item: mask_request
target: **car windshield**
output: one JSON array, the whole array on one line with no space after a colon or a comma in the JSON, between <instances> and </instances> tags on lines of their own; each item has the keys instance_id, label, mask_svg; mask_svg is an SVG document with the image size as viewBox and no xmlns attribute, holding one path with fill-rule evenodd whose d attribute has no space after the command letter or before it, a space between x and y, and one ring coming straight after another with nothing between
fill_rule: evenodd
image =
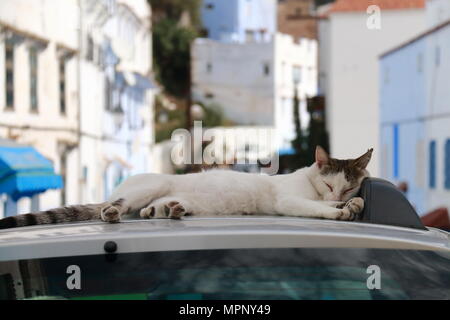
<instances>
[{"instance_id":1,"label":"car windshield","mask_svg":"<svg viewBox=\"0 0 450 320\"><path fill-rule=\"evenodd\" d=\"M344 299L450 299L450 279L447 274L450 269L450 255L439 251L397 250L388 249L294 248L271 249L233 249L131 253L67 257L0 262L0 299L139 299L157 300L180 299L296 299L337 300Z\"/></svg>"}]
</instances>

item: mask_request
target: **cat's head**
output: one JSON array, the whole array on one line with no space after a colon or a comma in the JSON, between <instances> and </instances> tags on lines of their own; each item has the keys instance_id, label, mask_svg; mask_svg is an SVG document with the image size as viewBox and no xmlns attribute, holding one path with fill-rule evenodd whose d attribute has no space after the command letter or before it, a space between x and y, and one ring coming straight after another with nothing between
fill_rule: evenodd
<instances>
[{"instance_id":1,"label":"cat's head","mask_svg":"<svg viewBox=\"0 0 450 320\"><path fill-rule=\"evenodd\" d=\"M314 165L317 172L314 176L313 182L317 191L321 196L323 200L334 201L346 201L355 196L359 190L363 179L369 176L369 173L366 168L371 158L373 149L369 149L366 153L355 159L349 159L343 160L331 158L324 149L317 145L315 153L315 163Z\"/></svg>"}]
</instances>

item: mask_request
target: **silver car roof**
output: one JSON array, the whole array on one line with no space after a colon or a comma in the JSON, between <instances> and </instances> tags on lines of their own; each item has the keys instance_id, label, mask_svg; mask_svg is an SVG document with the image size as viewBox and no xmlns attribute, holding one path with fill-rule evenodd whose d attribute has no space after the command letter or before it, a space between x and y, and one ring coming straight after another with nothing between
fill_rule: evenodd
<instances>
[{"instance_id":1,"label":"silver car roof","mask_svg":"<svg viewBox=\"0 0 450 320\"><path fill-rule=\"evenodd\" d=\"M281 217L260 217L234 216L232 217L186 217L181 220L160 219L144 220L125 220L120 223L112 224L101 222L88 222L52 225L44 225L0 230L0 261L98 254L104 253L104 244L108 241L116 241L119 253L158 251L250 248L326 248L386 248L432 250L440 250L450 252L450 238L449 233L436 229L422 230L374 224L301 218Z\"/></svg>"}]
</instances>

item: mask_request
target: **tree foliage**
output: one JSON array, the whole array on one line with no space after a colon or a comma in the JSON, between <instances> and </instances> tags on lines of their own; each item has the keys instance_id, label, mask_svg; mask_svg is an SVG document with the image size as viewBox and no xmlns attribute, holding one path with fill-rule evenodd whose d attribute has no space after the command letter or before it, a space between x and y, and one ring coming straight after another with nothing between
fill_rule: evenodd
<instances>
[{"instance_id":1,"label":"tree foliage","mask_svg":"<svg viewBox=\"0 0 450 320\"><path fill-rule=\"evenodd\" d=\"M178 98L187 98L190 93L190 49L192 41L198 36L198 31L201 25L200 16L200 10L201 0L148 0L152 8L153 26L153 51L154 69L156 78L163 87L166 93ZM183 14L187 14L189 18L189 24L181 22Z\"/></svg>"},{"instance_id":2,"label":"tree foliage","mask_svg":"<svg viewBox=\"0 0 450 320\"><path fill-rule=\"evenodd\" d=\"M316 9L319 6L330 3L335 2L335 0L315 0L314 2L315 4Z\"/></svg>"},{"instance_id":3,"label":"tree foliage","mask_svg":"<svg viewBox=\"0 0 450 320\"><path fill-rule=\"evenodd\" d=\"M298 92L295 88L294 90L293 107L293 112L295 128L296 136L294 140L292 141L292 145L297 154L302 155L304 152L304 143L305 141L301 126L300 107L300 102L298 96Z\"/></svg>"},{"instance_id":4,"label":"tree foliage","mask_svg":"<svg viewBox=\"0 0 450 320\"><path fill-rule=\"evenodd\" d=\"M160 17L172 19L178 21L181 17L184 11L188 13L191 21L191 25L195 28L199 28L201 24L200 11L199 9L203 0L148 0L148 1L152 8L153 14L155 17L160 18Z\"/></svg>"},{"instance_id":5,"label":"tree foliage","mask_svg":"<svg viewBox=\"0 0 450 320\"><path fill-rule=\"evenodd\" d=\"M310 115L310 120L308 125L308 129L304 132L301 127L301 120L299 100L297 90L294 91L293 106L294 120L296 132L296 136L292 142L292 146L295 150L295 154L286 158L285 162L287 167L291 170L299 169L300 168L311 165L315 160L315 149L317 145L321 146L327 151L329 151L329 142L328 135L325 124L325 115L324 110L317 109L317 105L324 104L322 101L323 97L316 97L308 99L308 111Z\"/></svg>"},{"instance_id":6,"label":"tree foliage","mask_svg":"<svg viewBox=\"0 0 450 320\"><path fill-rule=\"evenodd\" d=\"M176 97L184 97L190 93L190 45L197 35L196 31L193 28L179 27L177 21L170 19L161 19L153 28L153 48L154 68L157 80L161 83L167 93Z\"/></svg>"}]
</instances>

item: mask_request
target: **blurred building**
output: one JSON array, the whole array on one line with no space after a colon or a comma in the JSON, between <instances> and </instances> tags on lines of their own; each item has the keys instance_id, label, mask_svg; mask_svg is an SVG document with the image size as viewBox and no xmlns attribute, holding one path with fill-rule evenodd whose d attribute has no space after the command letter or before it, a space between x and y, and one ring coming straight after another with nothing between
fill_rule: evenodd
<instances>
[{"instance_id":1,"label":"blurred building","mask_svg":"<svg viewBox=\"0 0 450 320\"><path fill-rule=\"evenodd\" d=\"M357 156L373 146L375 151L368 168L371 173L375 176L379 175L380 163L379 124L379 85L378 56L382 53L425 29L425 17L424 12L425 0L379 0L375 1L365 0L338 0L331 4L325 12L321 11L322 17L319 21L319 39L320 65L319 69L321 92L325 94L326 102L326 118L330 141L331 154L336 157L349 158ZM371 5L377 5L380 11L375 10Z\"/></svg>"},{"instance_id":2,"label":"blurred building","mask_svg":"<svg viewBox=\"0 0 450 320\"><path fill-rule=\"evenodd\" d=\"M78 111L79 98L77 68L78 46L78 8L76 0L60 1L55 0L39 1L15 0L5 0L0 3L0 137L8 140L14 150L8 151L13 153L23 149L16 144L33 146L36 151L29 152L29 162L36 161L36 167L44 162L43 157L51 160L45 166L61 174L64 182L77 181L77 161L75 149L78 143ZM33 208L44 208L60 205L63 195L61 190L48 190L42 189L40 193L33 195L33 202L27 197L22 197L25 193L3 195L2 206L4 214L13 214L17 212L26 212ZM41 176L41 188L52 182ZM23 183L18 173L15 184ZM67 167L73 168L70 172L65 172ZM7 159L3 158L3 164L8 163ZM2 177L2 183L9 177ZM27 155L21 154L25 160ZM69 187L66 192L71 192Z\"/></svg>"},{"instance_id":3,"label":"blurred building","mask_svg":"<svg viewBox=\"0 0 450 320\"><path fill-rule=\"evenodd\" d=\"M291 35L295 39L300 39L304 38L317 40L319 29L319 21L321 16L316 7L316 1L312 0L278 0L277 21L278 31L282 33ZM314 152L315 146L319 145L329 151L329 139L327 129L325 123L325 98L322 89L321 91L320 74L318 68L320 64L320 59L323 53L317 50L315 59L316 63L315 72L317 77L314 84L315 88L314 91L309 91L307 95L300 97L303 105L306 97L308 115L302 114L301 121L302 126L308 125L307 138L309 149L306 154L301 156L308 164L314 162ZM323 0L319 3L326 3L334 0ZM317 95L310 96L315 91ZM295 162L299 161L294 156ZM322 65L322 68L326 67Z\"/></svg>"},{"instance_id":4,"label":"blurred building","mask_svg":"<svg viewBox=\"0 0 450 320\"><path fill-rule=\"evenodd\" d=\"M24 197L14 197L18 202L18 210L7 210L9 215L15 211L21 213L32 210L42 210L67 204L103 201L113 187L127 175L151 170L150 154L153 143L153 85L149 77L151 73L151 43L150 8L146 0L62 0L29 1L23 0L5 0L0 2L0 99L0 138L6 139L18 149L28 146L33 147L30 154L50 160L45 166L62 177L57 190L43 191L31 200ZM10 198L3 195L0 202L7 203Z\"/></svg>"},{"instance_id":5,"label":"blurred building","mask_svg":"<svg viewBox=\"0 0 450 320\"><path fill-rule=\"evenodd\" d=\"M82 18L80 64L80 73L81 77L80 88L81 95L80 100L81 119L80 155L81 178L79 182L80 202L84 203L104 201L118 184L129 175L151 171L151 152L154 140L153 125L153 104L154 86L149 78L152 66L151 35L151 12L146 0L128 0L106 1L83 0L81 8Z\"/></svg>"},{"instance_id":6,"label":"blurred building","mask_svg":"<svg viewBox=\"0 0 450 320\"><path fill-rule=\"evenodd\" d=\"M238 19L224 19L228 15L220 16L217 11L222 7L210 6L214 1L204 1L203 19L206 30L213 30L218 26L227 26L222 30L232 30L236 31L219 36L213 31L208 31L210 38L200 38L195 41L192 48L192 100L208 104L216 104L222 108L226 117L237 125L270 126L277 129L279 149L290 148L295 135L293 101L295 89L299 92L301 110L307 118L306 97L317 95L317 42L312 39L294 37L274 31L276 16L276 0L259 2L255 1L231 1L227 10L235 17L245 16L248 21L258 21L258 28L241 27ZM231 3L240 4L243 2L249 6L231 6ZM257 33L259 27L266 31ZM242 36L245 29L247 37ZM257 11L258 4L262 7ZM272 11L265 9L271 7Z\"/></svg>"},{"instance_id":7,"label":"blurred building","mask_svg":"<svg viewBox=\"0 0 450 320\"><path fill-rule=\"evenodd\" d=\"M399 44L380 55L380 107L381 159L381 176L396 182L406 182L408 186L407 196L421 215L440 207L450 207L450 91L448 87L450 80L450 1L435 0L427 2L426 15L427 31L410 38L406 38Z\"/></svg>"}]
</instances>

